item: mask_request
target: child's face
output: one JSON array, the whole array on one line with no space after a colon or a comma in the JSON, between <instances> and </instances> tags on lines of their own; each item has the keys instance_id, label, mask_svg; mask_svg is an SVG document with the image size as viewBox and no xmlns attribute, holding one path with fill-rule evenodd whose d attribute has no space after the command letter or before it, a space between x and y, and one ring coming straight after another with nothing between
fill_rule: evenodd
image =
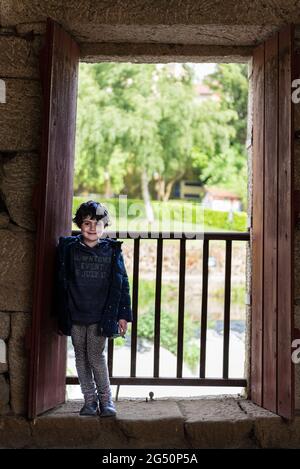
<instances>
[{"instance_id":1,"label":"child's face","mask_svg":"<svg viewBox=\"0 0 300 469\"><path fill-rule=\"evenodd\" d=\"M88 217L83 220L83 222L81 226L81 232L85 241L89 241L91 242L95 241L99 238L100 238L104 230L104 224L102 220L97 221Z\"/></svg>"}]
</instances>

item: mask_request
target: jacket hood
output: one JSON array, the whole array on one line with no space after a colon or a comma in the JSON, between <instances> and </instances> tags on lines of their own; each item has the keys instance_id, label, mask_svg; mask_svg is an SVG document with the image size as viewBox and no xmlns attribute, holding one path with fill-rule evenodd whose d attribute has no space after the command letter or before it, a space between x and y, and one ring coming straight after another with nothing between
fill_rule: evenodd
<instances>
[{"instance_id":1,"label":"jacket hood","mask_svg":"<svg viewBox=\"0 0 300 469\"><path fill-rule=\"evenodd\" d=\"M71 244L75 242L79 242L82 241L82 234L78 234L80 235L72 236L61 236L59 239L59 241L60 245L64 245ZM100 238L102 242L109 243L113 246L116 247L121 248L121 244L124 242L119 240L107 237L103 238Z\"/></svg>"},{"instance_id":2,"label":"jacket hood","mask_svg":"<svg viewBox=\"0 0 300 469\"><path fill-rule=\"evenodd\" d=\"M112 245L119 246L124 242L116 239L115 239L107 237L103 238L99 238L101 239L101 242L111 243ZM82 241L82 234L78 234L80 235L74 236L74 241Z\"/></svg>"}]
</instances>

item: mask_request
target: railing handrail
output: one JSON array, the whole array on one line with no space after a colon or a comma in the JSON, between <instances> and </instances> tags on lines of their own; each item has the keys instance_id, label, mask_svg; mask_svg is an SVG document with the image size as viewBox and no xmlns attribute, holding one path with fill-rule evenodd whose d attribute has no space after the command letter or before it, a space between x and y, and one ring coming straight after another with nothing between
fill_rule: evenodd
<instances>
[{"instance_id":1,"label":"railing handrail","mask_svg":"<svg viewBox=\"0 0 300 469\"><path fill-rule=\"evenodd\" d=\"M121 230L117 231L105 231L105 237L124 239L185 239L190 240L197 239L204 240L237 240L246 241L250 240L250 232L235 232L231 231L227 232L223 232L205 231L201 233L197 232L183 232L147 231L126 231ZM78 230L73 230L72 233L73 236L77 235L82 232ZM129 232L130 236L127 236Z\"/></svg>"}]
</instances>

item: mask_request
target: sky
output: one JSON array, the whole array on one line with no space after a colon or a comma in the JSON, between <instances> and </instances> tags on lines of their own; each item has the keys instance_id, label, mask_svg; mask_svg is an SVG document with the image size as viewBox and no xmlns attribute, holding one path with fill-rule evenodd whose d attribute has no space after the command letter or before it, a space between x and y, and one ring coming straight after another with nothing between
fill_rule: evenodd
<instances>
[{"instance_id":1,"label":"sky","mask_svg":"<svg viewBox=\"0 0 300 469\"><path fill-rule=\"evenodd\" d=\"M200 82L201 80L202 82L203 77L211 73L215 70L216 66L216 64L214 63L201 63L197 64L193 63L189 63L189 65L193 67Z\"/></svg>"},{"instance_id":2,"label":"sky","mask_svg":"<svg viewBox=\"0 0 300 469\"><path fill-rule=\"evenodd\" d=\"M213 63L189 63L187 62L188 65L192 67L195 71L197 78L197 83L201 82L203 78L207 75L211 73L215 70L217 64ZM183 63L172 63L174 64L170 64L176 71L178 68L178 73L180 71L182 64ZM161 64L162 67L165 64Z\"/></svg>"}]
</instances>

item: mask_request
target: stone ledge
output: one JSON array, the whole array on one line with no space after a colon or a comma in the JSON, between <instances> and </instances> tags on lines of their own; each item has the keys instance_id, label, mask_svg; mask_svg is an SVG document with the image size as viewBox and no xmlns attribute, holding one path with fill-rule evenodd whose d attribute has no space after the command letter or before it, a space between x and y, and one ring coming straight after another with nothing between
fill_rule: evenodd
<instances>
[{"instance_id":1,"label":"stone ledge","mask_svg":"<svg viewBox=\"0 0 300 469\"><path fill-rule=\"evenodd\" d=\"M10 416L3 416L0 421L0 447L5 448L160 448L278 448L295 448L300 446L300 418L296 417L294 422L287 423L273 413L264 410L244 399L228 397L212 398L169 399L159 399L146 402L139 399L122 399L116 403L118 417L105 419L90 417L80 417L78 413L83 401L71 401L39 417L32 423L23 418Z\"/></svg>"}]
</instances>

